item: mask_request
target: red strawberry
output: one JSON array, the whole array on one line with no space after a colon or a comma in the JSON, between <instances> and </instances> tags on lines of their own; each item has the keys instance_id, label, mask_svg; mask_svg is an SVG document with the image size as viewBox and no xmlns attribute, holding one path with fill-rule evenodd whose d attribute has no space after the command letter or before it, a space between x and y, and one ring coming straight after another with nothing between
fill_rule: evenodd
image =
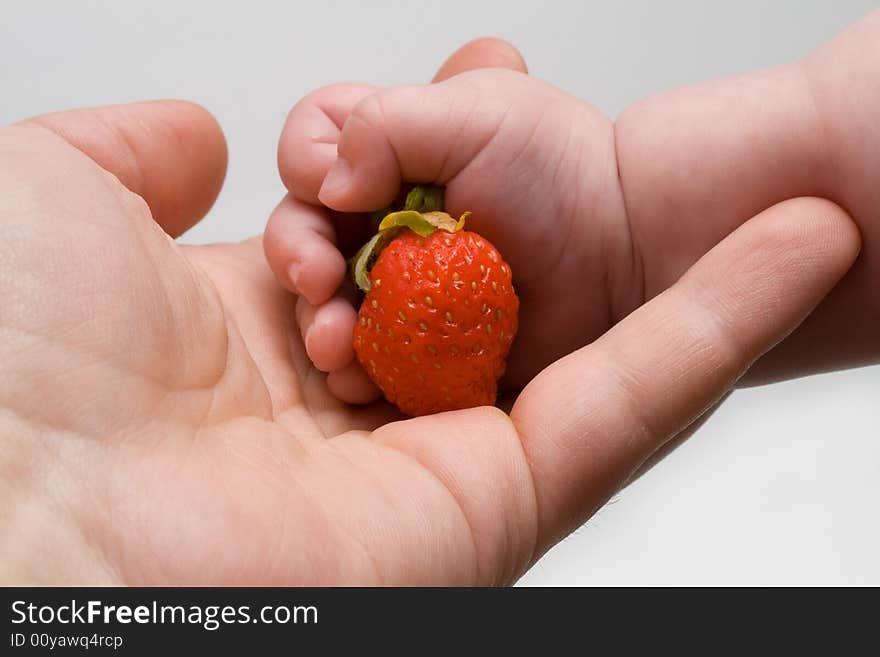
<instances>
[{"instance_id":1,"label":"red strawberry","mask_svg":"<svg viewBox=\"0 0 880 657\"><path fill-rule=\"evenodd\" d=\"M405 413L414 416L495 403L498 380L505 370L505 360L517 330L518 299L511 283L511 270L493 246L478 234L461 229L464 217L457 223L444 213L407 211L389 214L381 224L379 233L356 257L355 275L359 285L368 292L360 308L354 334L354 346L359 362L388 399ZM365 269L373 259L375 263L368 274Z\"/></svg>"}]
</instances>

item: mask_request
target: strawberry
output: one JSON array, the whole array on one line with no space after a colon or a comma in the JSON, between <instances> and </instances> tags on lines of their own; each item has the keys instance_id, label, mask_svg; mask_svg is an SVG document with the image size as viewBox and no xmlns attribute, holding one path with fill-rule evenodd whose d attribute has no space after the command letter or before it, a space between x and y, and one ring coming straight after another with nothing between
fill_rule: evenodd
<instances>
[{"instance_id":1,"label":"strawberry","mask_svg":"<svg viewBox=\"0 0 880 657\"><path fill-rule=\"evenodd\" d=\"M388 214L379 226L379 232L353 259L355 280L365 293L353 335L354 347L359 362L387 399L405 413L414 416L495 403L498 381L505 369L505 360L517 331L519 302L513 288L511 270L491 243L474 232L462 230L466 215L456 222L448 214L431 209L438 206L436 198L424 200L422 188L416 188L407 199L407 210Z\"/></svg>"}]
</instances>

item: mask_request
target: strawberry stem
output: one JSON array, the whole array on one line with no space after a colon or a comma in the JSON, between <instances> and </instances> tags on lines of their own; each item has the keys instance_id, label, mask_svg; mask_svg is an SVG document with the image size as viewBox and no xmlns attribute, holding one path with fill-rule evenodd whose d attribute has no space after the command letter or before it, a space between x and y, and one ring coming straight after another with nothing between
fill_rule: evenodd
<instances>
[{"instance_id":1,"label":"strawberry stem","mask_svg":"<svg viewBox=\"0 0 880 657\"><path fill-rule=\"evenodd\" d=\"M403 210L413 210L419 212L436 212L443 211L444 199L444 191L442 187L431 185L420 185L414 187L407 196Z\"/></svg>"},{"instance_id":2,"label":"strawberry stem","mask_svg":"<svg viewBox=\"0 0 880 657\"><path fill-rule=\"evenodd\" d=\"M457 221L442 210L444 202L444 191L442 187L428 185L415 187L408 193L403 210L394 211L389 208L378 226L378 231L358 252L349 262L351 275L358 288L366 294L372 288L369 273L381 250L403 230L408 229L425 238L440 229L450 233L461 231L470 212L465 212Z\"/></svg>"}]
</instances>

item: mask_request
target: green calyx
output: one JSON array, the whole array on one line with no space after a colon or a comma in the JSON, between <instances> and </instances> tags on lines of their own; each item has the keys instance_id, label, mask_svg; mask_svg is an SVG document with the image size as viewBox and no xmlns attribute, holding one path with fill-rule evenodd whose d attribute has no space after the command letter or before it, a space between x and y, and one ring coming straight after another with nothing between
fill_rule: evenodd
<instances>
[{"instance_id":1,"label":"green calyx","mask_svg":"<svg viewBox=\"0 0 880 657\"><path fill-rule=\"evenodd\" d=\"M387 212L379 224L378 231L355 255L349 262L352 276L359 289L366 293L370 291L372 286L369 274L382 249L403 231L408 229L425 238L439 230L451 233L461 231L470 212L466 212L456 220L443 210L443 189L435 186L416 186L407 196L403 210Z\"/></svg>"}]
</instances>

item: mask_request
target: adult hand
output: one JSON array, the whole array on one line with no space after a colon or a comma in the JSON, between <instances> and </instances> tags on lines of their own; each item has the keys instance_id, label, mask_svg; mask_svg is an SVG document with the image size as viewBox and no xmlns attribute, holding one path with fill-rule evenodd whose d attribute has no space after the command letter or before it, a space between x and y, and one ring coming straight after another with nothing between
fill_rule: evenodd
<instances>
[{"instance_id":1,"label":"adult hand","mask_svg":"<svg viewBox=\"0 0 880 657\"><path fill-rule=\"evenodd\" d=\"M258 243L183 248L166 235L194 222L223 173L214 160L225 152L217 125L196 107L139 105L98 114L134 142L121 158L114 149L89 157L89 140L70 142L38 125L26 124L0 130L0 214L3 218L0 279L0 569L5 583L243 584L504 583L512 581L540 554L600 505L646 458L726 391L751 362L795 327L848 269L859 247L858 233L843 211L826 201L802 199L780 204L749 221L696 264L676 285L627 317L603 337L545 370L522 392L509 417L494 408L480 408L397 422L388 406L349 407L337 401L307 357L294 317L294 299L277 285ZM135 116L142 132L127 132L125 116ZM144 199L119 182L135 171L130 183Z\"/></svg>"}]
</instances>

